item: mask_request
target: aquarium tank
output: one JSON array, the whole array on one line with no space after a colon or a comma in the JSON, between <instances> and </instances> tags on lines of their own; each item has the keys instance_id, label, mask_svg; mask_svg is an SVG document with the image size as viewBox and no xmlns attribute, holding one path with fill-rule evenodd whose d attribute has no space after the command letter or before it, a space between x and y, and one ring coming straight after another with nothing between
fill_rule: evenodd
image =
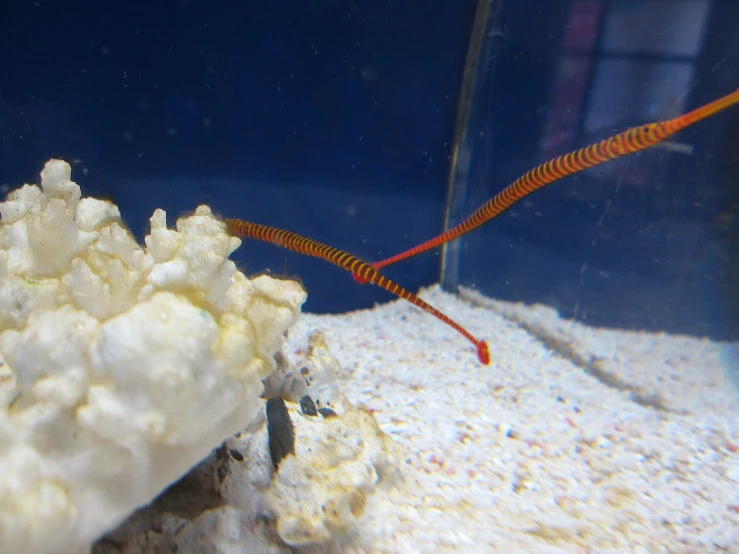
<instances>
[{"instance_id":1,"label":"aquarium tank","mask_svg":"<svg viewBox=\"0 0 739 554\"><path fill-rule=\"evenodd\" d=\"M0 445L0 552L39 554L407 552L739 552L739 4L734 0L464 0L457 2L326 0L271 2L12 0L0 5Z\"/></svg>"}]
</instances>

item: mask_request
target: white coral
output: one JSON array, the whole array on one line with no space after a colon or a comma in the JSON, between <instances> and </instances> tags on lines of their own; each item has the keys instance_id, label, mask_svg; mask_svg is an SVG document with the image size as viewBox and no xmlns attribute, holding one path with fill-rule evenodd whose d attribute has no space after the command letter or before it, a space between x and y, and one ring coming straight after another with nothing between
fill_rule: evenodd
<instances>
[{"instance_id":1,"label":"white coral","mask_svg":"<svg viewBox=\"0 0 739 554\"><path fill-rule=\"evenodd\" d=\"M166 229L166 214L158 209L151 218L152 230L143 249L123 226L118 209L109 202L80 197L80 188L70 180L70 166L54 159L42 171L42 189L30 184L10 193L0 208L0 511L0 552L85 552L95 538L118 523L137 506L147 502L231 434L247 424L260 405L261 381L274 366L273 355L281 344L283 333L296 319L306 296L300 285L263 276L250 282L227 257L240 244L204 205L177 223L176 230Z\"/></svg>"}]
</instances>

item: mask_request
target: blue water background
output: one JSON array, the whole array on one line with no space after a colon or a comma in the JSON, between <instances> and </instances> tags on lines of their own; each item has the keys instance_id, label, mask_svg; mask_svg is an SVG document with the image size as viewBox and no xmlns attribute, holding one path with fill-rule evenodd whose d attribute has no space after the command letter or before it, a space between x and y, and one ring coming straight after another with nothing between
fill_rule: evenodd
<instances>
[{"instance_id":1,"label":"blue water background","mask_svg":"<svg viewBox=\"0 0 739 554\"><path fill-rule=\"evenodd\" d=\"M206 202L219 214L287 228L349 251L370 261L398 252L442 231L455 117L476 3L399 1L230 2L178 1L116 3L40 1L4 2L0 8L0 185L11 186L34 180L46 159L59 156L73 162L73 176L87 194L108 197L119 205L131 229L142 238L154 207L165 208L172 219ZM739 338L736 259L737 241L737 110L686 133L682 140L695 146L695 155L669 159L663 151L651 157L660 184L679 178L678 185L654 191L647 186L617 186L628 167L645 172L643 163L556 185L469 238L460 270L461 283L504 299L549 303L568 315L601 325L682 332L721 338ZM531 2L503 2L500 47L490 61L491 88L479 123L488 135L469 198L469 211L542 158L550 122L558 124L555 85L575 1ZM347 274L323 262L250 241L234 256L245 272L298 276L309 290L308 311L341 312L392 299L385 291L355 283ZM685 79L660 83L692 107L739 86L739 19L735 0L704 0L710 5L695 61ZM572 147L663 114L666 104L649 98L597 97L598 81L591 75L568 139ZM440 255L435 251L388 269L387 274L411 290L440 280ZM660 34L630 2L602 0L600 9L613 11L640 37ZM639 51L627 53L625 63L654 60ZM691 58L686 52L667 53L672 62ZM597 27L601 47L608 31L601 21Z\"/></svg>"}]
</instances>

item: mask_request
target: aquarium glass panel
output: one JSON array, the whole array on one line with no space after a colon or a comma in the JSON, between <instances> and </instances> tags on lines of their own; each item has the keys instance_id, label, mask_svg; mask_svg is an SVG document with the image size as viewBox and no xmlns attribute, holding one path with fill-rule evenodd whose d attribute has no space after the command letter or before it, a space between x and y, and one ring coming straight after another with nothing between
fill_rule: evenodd
<instances>
[{"instance_id":1,"label":"aquarium glass panel","mask_svg":"<svg viewBox=\"0 0 739 554\"><path fill-rule=\"evenodd\" d=\"M687 334L723 340L739 339L739 320L736 225L736 185L737 112L730 110L681 132L649 150L600 165L554 183L520 200L503 214L447 246L443 278L448 287L465 286L498 298L550 306L564 317L598 326ZM574 1L541 11L530 3L503 4L501 10L488 16L488 24L499 20L505 39L490 35L478 51L485 59L474 79L474 100L464 108L469 115L467 127L458 134L457 145L466 143L465 172L453 170L447 228L457 223L529 169L553 157L587 145L633 126L676 116L735 89L739 54L735 4L727 1Z\"/></svg>"}]
</instances>

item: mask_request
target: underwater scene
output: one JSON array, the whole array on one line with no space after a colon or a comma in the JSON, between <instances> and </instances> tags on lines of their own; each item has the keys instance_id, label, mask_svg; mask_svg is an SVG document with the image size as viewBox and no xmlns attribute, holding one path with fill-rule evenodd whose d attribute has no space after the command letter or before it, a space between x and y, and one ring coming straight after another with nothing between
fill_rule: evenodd
<instances>
[{"instance_id":1,"label":"underwater scene","mask_svg":"<svg viewBox=\"0 0 739 554\"><path fill-rule=\"evenodd\" d=\"M457 2L333 0L210 3L197 0L116 3L15 0L0 6L0 386L0 554L471 553L739 553L739 3L734 0L468 0Z\"/></svg>"}]
</instances>

